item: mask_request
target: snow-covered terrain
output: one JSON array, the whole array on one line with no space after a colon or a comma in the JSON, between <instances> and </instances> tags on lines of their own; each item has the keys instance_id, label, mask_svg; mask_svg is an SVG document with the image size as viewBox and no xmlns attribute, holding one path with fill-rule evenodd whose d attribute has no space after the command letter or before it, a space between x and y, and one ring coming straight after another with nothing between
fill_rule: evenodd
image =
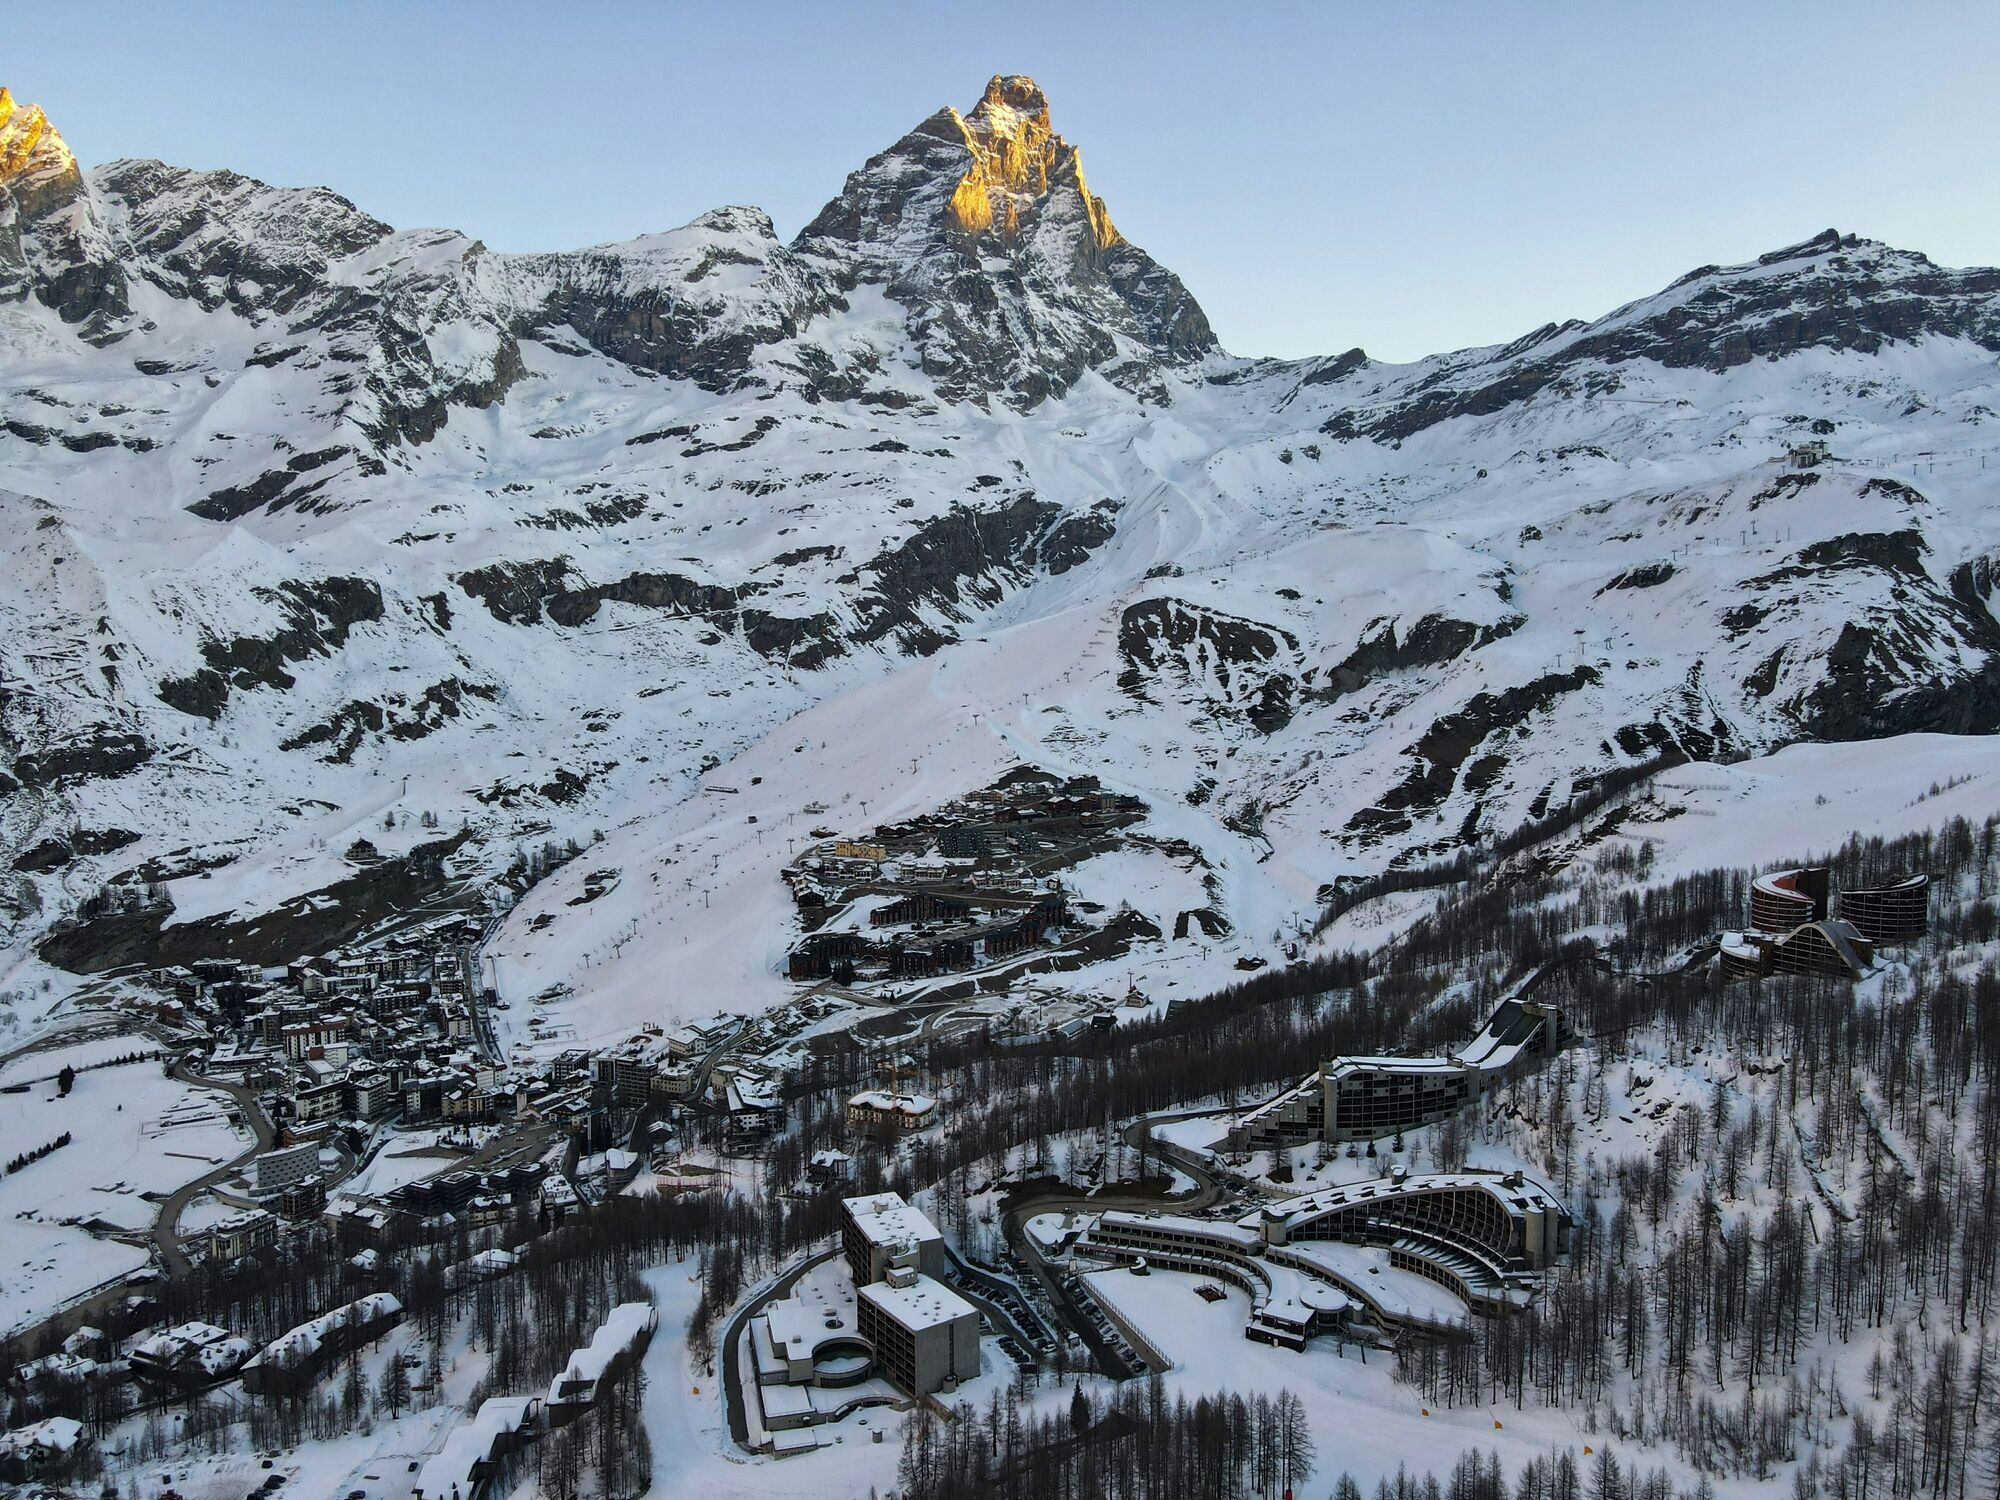
<instances>
[{"instance_id":1,"label":"snow-covered terrain","mask_svg":"<svg viewBox=\"0 0 2000 1500\"><path fill-rule=\"evenodd\" d=\"M548 837L605 838L517 909L494 947L507 994L575 993L564 1019L586 1041L653 1019L775 1002L791 928L775 875L818 801L844 832L929 806L1021 761L1096 774L1155 808L1148 832L1193 845L1231 932L1138 956L1196 981L1291 941L1330 880L1492 837L1661 752L1722 761L1801 741L1991 732L2000 716L1990 480L2000 306L1997 278L1833 233L1738 267L1707 267L1609 317L1412 364L1228 357L1179 282L1119 236L1030 82L1002 78L969 115L944 110L864 168L790 246L756 210L727 208L673 232L567 255L505 257L443 230L394 231L331 194L129 161L83 172L36 110L11 104L0 302L0 716L7 951L23 958L109 879L159 882L146 912L55 947L60 962L90 968L219 950L288 958L359 833L390 855L466 827L459 880ZM1140 906L1187 872L1102 871ZM1818 438L1829 461L1790 468L1788 447ZM616 888L577 904L587 878L607 870Z\"/></svg>"},{"instance_id":2,"label":"snow-covered terrain","mask_svg":"<svg viewBox=\"0 0 2000 1500\"><path fill-rule=\"evenodd\" d=\"M1831 231L1737 267L1708 266L1608 316L1398 366L1349 353L1277 362L1223 352L1188 288L1120 234L1031 81L1004 76L968 111L940 110L865 165L790 243L759 210L734 206L624 245L511 257L446 229L395 230L333 194L132 160L83 169L41 113L0 90L0 1037L0 1156L73 1140L0 1180L9 1256L0 1321L9 1330L145 1265L158 1202L248 1149L219 1095L118 1057L150 1040L55 1031L135 968L225 954L278 964L369 925L494 904L492 1031L517 1059L785 1002L798 912L779 872L808 845L924 813L1029 763L1145 802L1131 839L1062 872L1072 901L1136 912L1161 934L1035 988L1161 1002L1204 995L1311 948L1375 950L1438 918L1436 889L1377 895L1311 935L1342 881L1490 849L1528 822L1553 911L1585 892L1597 939L1611 891L1987 818L2000 785L2000 515L2000 277ZM1944 1103L1889 1124L1832 1113L1782 1139L1778 1075L1732 1040L1706 1053L1643 1017L1609 1057L1522 1087L1459 1141L1416 1132L1410 1150L1555 1171L1611 1217L1674 1132L1815 1173L1815 1226L1844 1222L1876 1155L1920 1155ZM1688 1479L1690 1456L1645 1421L1639 1358L1593 1409L1447 1407L1354 1350L1273 1351L1243 1341L1241 1297L1203 1303L1180 1275L1104 1272L1101 1293L1157 1338L1174 1392L1299 1390L1347 1435L1322 1467L1385 1476L1403 1455L1495 1446L1510 1465L1608 1429ZM795 1492L790 1467L752 1463L731 1439L710 1354L681 1335L716 1278L713 1253L645 1271L662 1316L642 1405L656 1486L742 1496ZM434 1340L453 1360L422 1410L300 1450L298 1491L343 1495L432 1452L484 1378L493 1333L440 1318ZM889 1486L896 1457L859 1424L806 1463L824 1488ZM1895 959L1857 991L1864 1014L1990 961L1990 943L1953 958ZM461 1154L404 1137L373 1155L347 1190L383 1192L450 1168ZM1513 953L1397 978L1439 1009L1509 976ZM641 1180L787 1189L706 1146ZM176 1459L183 1494L239 1492L260 1481L242 1458ZM573 841L581 849L507 909L495 882L518 858ZM996 1246L992 1182L941 1215L966 1248ZM974 1177L1089 1159L1080 1136L1049 1158L1017 1139ZM1283 1181L1345 1180L1377 1164L1300 1149ZM1563 824L1599 787L1650 770L1611 816ZM1860 1407L1865 1339L1821 1352ZM1766 1234L1768 1206L1730 1190L1727 1223ZM1165 1126L1182 1149L1215 1144L1220 1115ZM224 1195L186 1204L183 1233L234 1211ZM121 1453L178 1453L129 1418ZM1272 1188L1267 1153L1238 1166ZM1019 996L968 1002L990 1020Z\"/></svg>"},{"instance_id":3,"label":"snow-covered terrain","mask_svg":"<svg viewBox=\"0 0 2000 1500\"><path fill-rule=\"evenodd\" d=\"M132 1053L134 1044L100 1041L38 1051L13 1061L0 1076L8 1091L0 1093L0 1159L38 1150L66 1135L70 1140L46 1156L0 1178L0 1219L5 1221L9 1271L0 1280L0 1334L11 1333L79 1295L147 1266L157 1198L236 1159L251 1146L250 1133L231 1123L218 1096L166 1077L155 1058L107 1066L107 1059ZM68 1095L62 1094L55 1076L66 1066L78 1069Z\"/></svg>"}]
</instances>

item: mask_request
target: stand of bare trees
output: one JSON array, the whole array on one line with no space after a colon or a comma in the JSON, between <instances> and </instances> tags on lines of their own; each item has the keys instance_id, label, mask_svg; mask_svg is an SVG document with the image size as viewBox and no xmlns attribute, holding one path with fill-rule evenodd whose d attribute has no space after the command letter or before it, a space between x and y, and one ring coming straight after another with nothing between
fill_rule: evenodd
<instances>
[{"instance_id":1,"label":"stand of bare trees","mask_svg":"<svg viewBox=\"0 0 2000 1500\"><path fill-rule=\"evenodd\" d=\"M920 1406L906 1418L897 1489L902 1500L1182 1500L1186 1497L1268 1497L1300 1487L1314 1472L1317 1452L1304 1404L1292 1391L1247 1397L1232 1393L1169 1399L1158 1376L1121 1386L1100 1403L1079 1386L1064 1410L1024 1411L1014 1388L991 1398L983 1412L962 1402L945 1419Z\"/></svg>"}]
</instances>

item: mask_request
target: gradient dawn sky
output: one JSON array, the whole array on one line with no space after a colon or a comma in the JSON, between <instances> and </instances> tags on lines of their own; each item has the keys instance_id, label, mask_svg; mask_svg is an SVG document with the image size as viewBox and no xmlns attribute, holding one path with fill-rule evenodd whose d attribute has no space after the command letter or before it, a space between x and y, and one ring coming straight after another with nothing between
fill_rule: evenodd
<instances>
[{"instance_id":1,"label":"gradient dawn sky","mask_svg":"<svg viewBox=\"0 0 2000 1500\"><path fill-rule=\"evenodd\" d=\"M1453 4L904 3L728 4L110 3L70 0L9 19L0 76L22 102L40 102L86 165L128 155L235 169L278 184L326 184L397 227L451 225L504 250L567 248L672 227L726 202L762 205L789 238L865 159L945 103L969 109L992 72L1033 74L1122 232L1183 276L1234 353L1298 355L1362 347L1387 359L1510 339L1546 321L1599 315L1704 263L1742 260L1832 226L1923 251L1945 265L2000 264L2000 5L1895 3Z\"/></svg>"}]
</instances>

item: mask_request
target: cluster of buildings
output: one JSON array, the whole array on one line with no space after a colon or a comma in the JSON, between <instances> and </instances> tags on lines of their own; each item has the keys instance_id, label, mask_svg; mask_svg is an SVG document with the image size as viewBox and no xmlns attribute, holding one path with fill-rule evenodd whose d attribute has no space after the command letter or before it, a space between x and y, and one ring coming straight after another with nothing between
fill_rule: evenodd
<instances>
[{"instance_id":1,"label":"cluster of buildings","mask_svg":"<svg viewBox=\"0 0 2000 1500\"><path fill-rule=\"evenodd\" d=\"M1026 767L987 787L922 816L879 829L869 842L835 839L814 846L784 871L806 933L788 957L787 974L801 981L917 980L972 970L1064 938L1085 926L1050 873L1112 846L1119 830L1145 817L1140 799L1106 791L1093 776L1064 778Z\"/></svg>"},{"instance_id":2,"label":"cluster of buildings","mask_svg":"<svg viewBox=\"0 0 2000 1500\"><path fill-rule=\"evenodd\" d=\"M1530 1305L1545 1270L1569 1251L1573 1219L1553 1192L1519 1172L1410 1175L1400 1169L1387 1178L1330 1188L1269 1204L1233 1221L1153 1213L1105 1212L1090 1225L1071 1249L1072 1258L1127 1266L1143 1274L1155 1266L1203 1275L1246 1291L1252 1305L1244 1335L1252 1340L1300 1350L1317 1335L1372 1341L1409 1329L1448 1334L1457 1331L1467 1313L1502 1317Z\"/></svg>"},{"instance_id":3,"label":"cluster of buildings","mask_svg":"<svg viewBox=\"0 0 2000 1500\"><path fill-rule=\"evenodd\" d=\"M600 1094L617 1107L651 1106L664 1114L680 1109L723 1116L731 1149L749 1150L779 1132L787 1119L779 1070L756 1060L791 1041L840 1008L838 1001L809 995L753 1022L720 1014L708 1022L686 1024L668 1032L652 1026L587 1059Z\"/></svg>"},{"instance_id":4,"label":"cluster of buildings","mask_svg":"<svg viewBox=\"0 0 2000 1500\"><path fill-rule=\"evenodd\" d=\"M1335 1144L1374 1141L1443 1121L1564 1046L1573 1035L1560 1009L1521 998L1502 1001L1467 1047L1440 1057L1342 1056L1323 1063L1317 1072L1245 1115L1230 1129L1229 1146L1236 1150L1271 1149L1319 1141Z\"/></svg>"},{"instance_id":5,"label":"cluster of buildings","mask_svg":"<svg viewBox=\"0 0 2000 1500\"><path fill-rule=\"evenodd\" d=\"M111 1358L111 1342L102 1328L86 1325L75 1330L65 1338L56 1352L15 1367L14 1378L22 1386L32 1388L46 1384L81 1384L110 1373L125 1374L127 1370L114 1368L121 1363Z\"/></svg>"},{"instance_id":6,"label":"cluster of buildings","mask_svg":"<svg viewBox=\"0 0 2000 1500\"><path fill-rule=\"evenodd\" d=\"M1752 881L1748 930L1724 934L1719 945L1723 974L1729 979L1755 979L1780 974L1859 978L1873 966L1876 950L1919 941L1928 931L1929 878L1924 874L1901 874L1879 885L1832 891L1831 873L1826 867L1804 867L1767 873Z\"/></svg>"},{"instance_id":7,"label":"cluster of buildings","mask_svg":"<svg viewBox=\"0 0 2000 1500\"><path fill-rule=\"evenodd\" d=\"M767 1304L751 1322L755 1397L770 1450L782 1455L809 1450L817 1441L806 1429L837 1419L862 1404L902 1406L936 1393L949 1393L980 1372L982 1321L980 1311L946 1284L947 1260L942 1234L930 1220L895 1193L846 1198L842 1204L842 1260L826 1276L805 1279L787 1296Z\"/></svg>"},{"instance_id":8,"label":"cluster of buildings","mask_svg":"<svg viewBox=\"0 0 2000 1500\"><path fill-rule=\"evenodd\" d=\"M357 951L339 950L270 970L232 959L206 959L153 972L156 1018L204 1042L203 1075L255 1090L282 1144L255 1160L249 1192L258 1206L295 1220L322 1211L328 1189L348 1173L384 1127L473 1127L490 1121L553 1121L586 1136L598 1114L587 1076L564 1079L551 1070L522 1076L501 1063L487 1030L485 1006L492 998L478 982L478 926L471 917L450 917ZM269 1227L252 1219L218 1238L232 1258L255 1248Z\"/></svg>"},{"instance_id":9,"label":"cluster of buildings","mask_svg":"<svg viewBox=\"0 0 2000 1500\"><path fill-rule=\"evenodd\" d=\"M163 1389L184 1390L200 1388L234 1372L252 1356L253 1346L246 1340L218 1326L203 1321L190 1321L159 1331L138 1343L128 1355L129 1371L135 1379Z\"/></svg>"}]
</instances>

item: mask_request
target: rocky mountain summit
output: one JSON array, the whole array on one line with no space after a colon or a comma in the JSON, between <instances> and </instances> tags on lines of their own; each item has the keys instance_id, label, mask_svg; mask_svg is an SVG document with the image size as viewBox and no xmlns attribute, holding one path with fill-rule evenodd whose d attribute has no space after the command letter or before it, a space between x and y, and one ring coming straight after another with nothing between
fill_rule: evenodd
<instances>
[{"instance_id":1,"label":"rocky mountain summit","mask_svg":"<svg viewBox=\"0 0 2000 1500\"><path fill-rule=\"evenodd\" d=\"M728 206L668 232L572 252L504 256L453 230L392 228L336 194L133 160L83 170L40 111L0 92L0 928L9 951L94 966L210 946L277 957L357 878L339 856L363 823L465 828L452 856L464 879L550 837L593 839L627 878L574 889L559 875L505 930L507 960L531 989L588 979L605 1032L644 1016L663 957L747 998L774 990L780 940L762 929L787 819L858 824L956 794L1025 761L1096 776L1147 801L1159 836L1198 855L1215 929L1133 958L1221 976L1309 918L1329 882L1487 842L1665 760L1741 760L1802 740L2000 732L1996 395L2000 277L1830 231L1743 265L1706 267L1607 316L1401 365L1350 352L1302 361L1231 357L1182 283L1121 235L1032 79L1000 75L966 113L943 108L863 165L789 243L761 210ZM149 893L115 939L63 925L106 890ZM390 864L418 837L369 828Z\"/></svg>"},{"instance_id":2,"label":"rocky mountain summit","mask_svg":"<svg viewBox=\"0 0 2000 1500\"><path fill-rule=\"evenodd\" d=\"M1048 100L1032 79L996 76L969 115L945 108L850 176L842 192L805 228L794 248L831 268L842 287L877 285L907 310L907 335L941 396L952 401L994 394L1023 409L1066 392L1089 370L1133 391L1158 391L1162 369L1187 370L1219 349L1202 311L1178 280L1117 233L1104 202L1086 186L1080 152L1052 130Z\"/></svg>"}]
</instances>

